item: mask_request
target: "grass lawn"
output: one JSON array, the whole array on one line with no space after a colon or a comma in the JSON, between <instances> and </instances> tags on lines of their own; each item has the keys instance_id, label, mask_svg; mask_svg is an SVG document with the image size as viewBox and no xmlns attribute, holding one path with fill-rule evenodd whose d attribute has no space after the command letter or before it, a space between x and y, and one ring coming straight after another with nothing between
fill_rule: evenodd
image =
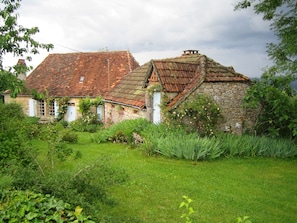
<instances>
[{"instance_id":1,"label":"grass lawn","mask_svg":"<svg viewBox=\"0 0 297 223\"><path fill-rule=\"evenodd\" d=\"M186 222L180 217L184 210L179 208L179 204L183 201L182 196L186 195L194 201L190 204L196 212L191 216L192 222L223 223L236 222L236 217L249 216L253 223L264 222L288 223L297 221L297 160L289 160L262 158L228 158L211 161L197 162L169 159L159 156L147 157L138 149L129 149L128 145L112 144L95 144L90 142L88 133L79 133L79 142L72 145L73 149L80 150L83 156L81 160L70 160L61 164L60 168L67 168L75 171L85 165L94 161L103 155L110 155L118 165L125 169L129 176L128 182L110 189L110 193L118 202L117 206L104 208L101 212L101 216L114 216L114 222L124 222L167 223ZM36 141L36 146L43 148L43 144Z\"/></svg>"}]
</instances>

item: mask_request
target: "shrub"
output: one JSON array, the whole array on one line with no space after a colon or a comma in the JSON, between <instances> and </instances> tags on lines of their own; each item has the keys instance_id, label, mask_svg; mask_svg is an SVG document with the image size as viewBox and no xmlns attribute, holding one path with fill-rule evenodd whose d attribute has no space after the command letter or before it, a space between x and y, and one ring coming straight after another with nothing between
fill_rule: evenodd
<instances>
[{"instance_id":1,"label":"shrub","mask_svg":"<svg viewBox=\"0 0 297 223\"><path fill-rule=\"evenodd\" d=\"M2 175L0 172L0 187L4 188L14 188L18 190L30 190L35 192L35 193L48 194L64 201L74 206L79 205L85 208L86 213L91 215L96 219L98 212L103 205L114 205L117 201L109 195L109 189L113 186L125 182L128 176L124 170L118 166L116 162L111 157L103 156L96 162L82 168L75 173L66 170L52 169L46 164L34 165L30 165L25 168L16 162L12 165L7 166L5 169L1 169Z\"/></svg>"},{"instance_id":2,"label":"shrub","mask_svg":"<svg viewBox=\"0 0 297 223\"><path fill-rule=\"evenodd\" d=\"M4 104L0 103L0 115L1 113L0 120L0 165L6 165L6 163L13 159L15 159L24 164L29 163L32 159L31 155L34 154L33 149L29 143L30 139L30 122L27 123L21 107L19 104L14 103L8 104Z\"/></svg>"},{"instance_id":3,"label":"shrub","mask_svg":"<svg viewBox=\"0 0 297 223\"><path fill-rule=\"evenodd\" d=\"M62 200L54 198L55 197L49 195L45 195L28 191L13 191L3 190L0 194L0 201L1 213L0 218L1 222L62 222L80 222L93 223L90 217L85 216L82 212L82 208L78 206L74 209L70 204L66 203Z\"/></svg>"},{"instance_id":4,"label":"shrub","mask_svg":"<svg viewBox=\"0 0 297 223\"><path fill-rule=\"evenodd\" d=\"M63 134L62 138L62 142L63 141L71 143L77 143L78 141L78 134L74 132L73 132L69 129L67 129L61 133Z\"/></svg>"},{"instance_id":5,"label":"shrub","mask_svg":"<svg viewBox=\"0 0 297 223\"><path fill-rule=\"evenodd\" d=\"M97 131L101 127L102 123L96 120L98 119L94 118L94 116L92 120L84 118L81 118L74 121L70 123L70 127L75 131L80 132L88 132L93 133Z\"/></svg>"},{"instance_id":6,"label":"shrub","mask_svg":"<svg viewBox=\"0 0 297 223\"><path fill-rule=\"evenodd\" d=\"M178 107L168 112L165 112L166 116L166 120L170 125L177 126L182 126L191 132L196 132L202 136L213 136L216 130L216 127L219 122L223 118L219 107L212 99L207 96L198 94L193 98L190 99Z\"/></svg>"},{"instance_id":7,"label":"shrub","mask_svg":"<svg viewBox=\"0 0 297 223\"><path fill-rule=\"evenodd\" d=\"M130 120L125 120L100 131L95 135L91 138L93 142L101 143L109 141L125 143L134 143L134 140L133 133L138 133L138 134L149 125L151 124L150 122L145 119L141 118Z\"/></svg>"}]
</instances>

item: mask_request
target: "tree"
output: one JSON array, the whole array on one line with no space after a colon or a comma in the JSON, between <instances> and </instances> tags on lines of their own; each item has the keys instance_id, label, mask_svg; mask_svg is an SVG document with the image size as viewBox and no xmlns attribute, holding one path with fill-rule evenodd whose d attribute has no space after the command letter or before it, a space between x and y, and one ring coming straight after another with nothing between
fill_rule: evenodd
<instances>
[{"instance_id":1,"label":"tree","mask_svg":"<svg viewBox=\"0 0 297 223\"><path fill-rule=\"evenodd\" d=\"M247 107L255 108L258 113L258 117L255 126L256 134L261 135L267 135L273 137L288 137L295 140L297 133L297 117L296 113L297 105L297 99L296 92L291 85L292 81L296 79L297 69L297 8L297 4L296 0L241 0L235 7L235 9L242 9L247 8L253 5L255 13L259 14L263 14L263 19L271 22L271 29L277 38L277 43L268 43L267 48L268 55L274 64L262 74L261 79L257 80L248 91L243 104Z\"/></svg>"},{"instance_id":2,"label":"tree","mask_svg":"<svg viewBox=\"0 0 297 223\"><path fill-rule=\"evenodd\" d=\"M277 38L277 43L268 43L267 48L267 52L269 57L273 60L274 64L270 69L270 73L275 74L279 74L292 75L296 76L297 72L297 41L296 43L297 35L297 4L296 0L242 0L235 6L235 10L247 8L253 5L256 14L263 14L263 20L271 21L271 29L274 33Z\"/></svg>"},{"instance_id":3,"label":"tree","mask_svg":"<svg viewBox=\"0 0 297 223\"><path fill-rule=\"evenodd\" d=\"M31 61L31 57L30 55L39 53L39 49L44 49L49 50L53 48L53 44L46 44L40 43L34 40L33 36L40 31L37 27L30 28L26 28L22 26L17 24L18 14L15 12L19 9L21 0L2 0L0 4L1 4L0 15L0 93L6 90L11 90L12 97L21 91L23 86L23 82L17 79L18 75L22 73L26 73L30 68L20 64L10 67L6 71L3 67L3 60L4 56L8 54L12 54L16 57L24 57L26 54L26 60Z\"/></svg>"},{"instance_id":4,"label":"tree","mask_svg":"<svg viewBox=\"0 0 297 223\"><path fill-rule=\"evenodd\" d=\"M295 96L295 92L290 85L292 81L291 76L278 76L262 75L261 80L256 80L253 85L248 91L244 100L244 106L248 107L253 108L258 112L257 120L255 124L255 133L258 135L266 135L270 137L277 138L281 137L284 138L295 139L297 135L297 97Z\"/></svg>"}]
</instances>

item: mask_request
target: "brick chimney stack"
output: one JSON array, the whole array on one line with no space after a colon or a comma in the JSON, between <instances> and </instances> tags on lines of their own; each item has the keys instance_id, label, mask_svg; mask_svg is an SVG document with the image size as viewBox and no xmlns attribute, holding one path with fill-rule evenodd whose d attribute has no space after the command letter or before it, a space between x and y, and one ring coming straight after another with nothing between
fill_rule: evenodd
<instances>
[{"instance_id":1,"label":"brick chimney stack","mask_svg":"<svg viewBox=\"0 0 297 223\"><path fill-rule=\"evenodd\" d=\"M17 63L18 66L26 66L26 64L25 59L19 59ZM18 75L18 79L22 80L26 80L26 73L21 73Z\"/></svg>"}]
</instances>

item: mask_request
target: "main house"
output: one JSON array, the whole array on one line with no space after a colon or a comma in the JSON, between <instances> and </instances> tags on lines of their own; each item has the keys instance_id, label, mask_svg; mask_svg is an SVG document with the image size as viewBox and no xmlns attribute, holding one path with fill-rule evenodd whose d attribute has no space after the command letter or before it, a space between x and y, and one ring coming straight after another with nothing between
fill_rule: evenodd
<instances>
[{"instance_id":1,"label":"main house","mask_svg":"<svg viewBox=\"0 0 297 223\"><path fill-rule=\"evenodd\" d=\"M15 99L11 99L8 94L4 95L6 103L15 100L23 104L24 111L30 116L35 116L43 118L52 118L57 117L57 99L66 97L70 99L67 105L67 112L64 119L70 122L80 117L78 103L80 98L102 96L105 103L97 108L97 115L107 124L117 123L126 119L145 118L155 123L160 123L164 117L160 105L165 105L167 111L174 109L197 94L207 95L219 104L225 121L220 125L221 130L227 131L231 130L240 133L244 124L252 123L253 116L242 107L242 101L251 83L249 78L235 71L232 67L224 66L196 50L186 50L180 57L152 60L140 66L129 51L122 51L86 53L50 54L26 79L26 85L30 90L34 89L38 92L51 97L51 101L37 100L29 94L21 94ZM166 102L162 101L166 95Z\"/></svg>"},{"instance_id":2,"label":"main house","mask_svg":"<svg viewBox=\"0 0 297 223\"><path fill-rule=\"evenodd\" d=\"M58 99L64 98L68 98L67 108L67 112L64 118L70 122L80 117L78 106L79 99L87 97L94 98L98 96L103 96L109 91L121 80L124 75L130 72L140 66L129 51L114 51L110 52L71 53L61 54L49 54L42 63L34 69L30 75L25 80L27 88L29 89L28 93L19 94L17 98L11 98L7 92L4 96L5 103L15 101L23 105L24 112L30 116L36 116L46 120L57 117L58 113ZM39 94L47 95L53 100L43 100L33 96L29 93L33 90ZM101 105L97 108L97 112L100 117L104 119L104 111Z\"/></svg>"},{"instance_id":3,"label":"main house","mask_svg":"<svg viewBox=\"0 0 297 223\"><path fill-rule=\"evenodd\" d=\"M241 133L243 125L253 122L252 115L245 110L242 106L242 101L252 81L248 77L236 72L232 67L226 67L206 56L201 54L196 50L186 50L181 56L174 58L170 58L158 60L152 60L124 76L118 84L110 91L105 96L105 121L113 123L132 118L143 117L155 123L162 122L163 114L160 105L165 103L161 101L166 96L165 106L170 110L174 109L197 94L202 94L207 95L220 105L224 121L219 128L224 131L231 131Z\"/></svg>"}]
</instances>

